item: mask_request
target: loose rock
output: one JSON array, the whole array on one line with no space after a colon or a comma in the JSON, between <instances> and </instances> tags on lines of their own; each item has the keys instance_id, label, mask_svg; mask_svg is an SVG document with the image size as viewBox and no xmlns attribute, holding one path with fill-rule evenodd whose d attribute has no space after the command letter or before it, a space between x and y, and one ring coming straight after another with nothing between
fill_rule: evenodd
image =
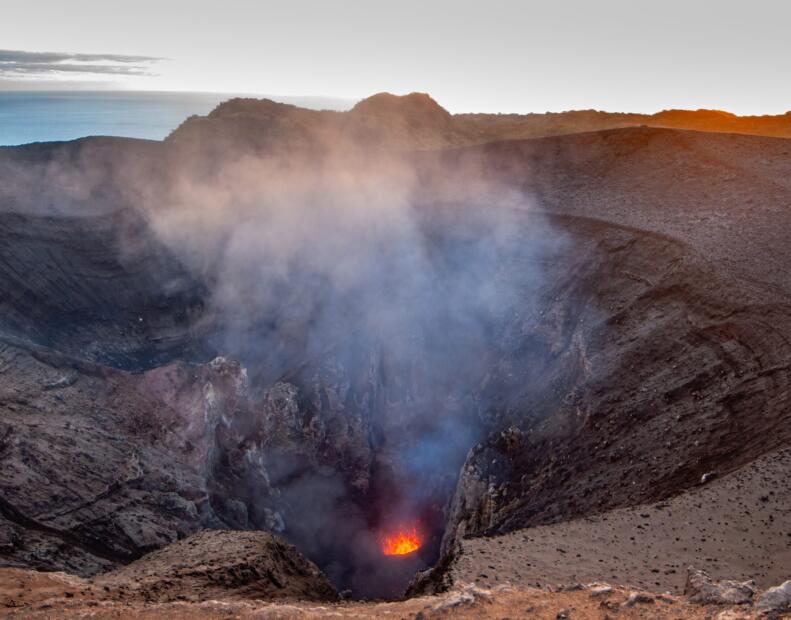
<instances>
[{"instance_id":1,"label":"loose rock","mask_svg":"<svg viewBox=\"0 0 791 620\"><path fill-rule=\"evenodd\" d=\"M654 597L647 594L636 592L631 592L627 599L623 604L624 607L632 607L637 604L650 604L654 603Z\"/></svg>"},{"instance_id":2,"label":"loose rock","mask_svg":"<svg viewBox=\"0 0 791 620\"><path fill-rule=\"evenodd\" d=\"M761 610L769 612L778 611L783 611L791 609L791 579L780 585L767 590L757 599L756 607Z\"/></svg>"},{"instance_id":3,"label":"loose rock","mask_svg":"<svg viewBox=\"0 0 791 620\"><path fill-rule=\"evenodd\" d=\"M751 604L756 591L755 581L736 582L731 580L713 581L706 572L690 566L687 570L687 580L684 592L689 598L690 602L701 604Z\"/></svg>"}]
</instances>

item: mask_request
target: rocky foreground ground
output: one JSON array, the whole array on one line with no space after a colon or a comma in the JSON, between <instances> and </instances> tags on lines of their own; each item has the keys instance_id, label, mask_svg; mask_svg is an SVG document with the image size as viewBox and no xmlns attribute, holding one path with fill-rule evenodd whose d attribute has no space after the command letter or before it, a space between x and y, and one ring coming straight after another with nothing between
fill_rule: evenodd
<instances>
[{"instance_id":1,"label":"rocky foreground ground","mask_svg":"<svg viewBox=\"0 0 791 620\"><path fill-rule=\"evenodd\" d=\"M471 584L461 584L446 593L391 602L332 602L320 604L297 600L284 602L212 599L195 602L186 600L151 603L133 599L120 601L87 585L80 579L60 573L38 573L4 568L0 573L0 613L6 618L142 618L205 619L253 618L262 619L319 618L413 618L417 620L432 618L530 618L552 620L569 620L574 618L619 619L646 618L732 620L791 617L778 610L777 602L791 598L791 583L762 597L756 605L723 603L715 594L734 595L734 587L704 591L703 596L661 594L598 583L573 586L556 591L504 584L491 589L480 588Z\"/></svg>"}]
</instances>

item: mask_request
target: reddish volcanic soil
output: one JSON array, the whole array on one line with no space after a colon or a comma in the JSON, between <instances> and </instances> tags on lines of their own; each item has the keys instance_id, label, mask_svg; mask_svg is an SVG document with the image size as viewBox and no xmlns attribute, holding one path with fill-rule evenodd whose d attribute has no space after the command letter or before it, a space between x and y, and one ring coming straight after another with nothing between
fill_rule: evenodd
<instances>
[{"instance_id":1,"label":"reddish volcanic soil","mask_svg":"<svg viewBox=\"0 0 791 620\"><path fill-rule=\"evenodd\" d=\"M402 602L312 604L301 601L278 603L230 600L211 600L199 603L181 602L163 603L117 602L110 599L83 594L61 574L22 574L0 569L0 604L6 603L5 617L11 619L90 618L100 620L117 618L168 619L187 620L195 618L209 620L268 618L287 620L293 619L354 618L368 619L393 618L449 618L474 619L533 618L537 620L556 620L560 618L578 618L602 620L615 617L626 620L645 619L679 619L701 620L715 617L719 620L747 620L760 617L742 606L702 606L689 603L683 598L665 594L656 595L643 591L615 588L605 594L600 594L593 588L564 592L551 592L535 588L500 586L490 590L464 585L445 594L413 598ZM639 602L629 603L629 598L638 595Z\"/></svg>"}]
</instances>

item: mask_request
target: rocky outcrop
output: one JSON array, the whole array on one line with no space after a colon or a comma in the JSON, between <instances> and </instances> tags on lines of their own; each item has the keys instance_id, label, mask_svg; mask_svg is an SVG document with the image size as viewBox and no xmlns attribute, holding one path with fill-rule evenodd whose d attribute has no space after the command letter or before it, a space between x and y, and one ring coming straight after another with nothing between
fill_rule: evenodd
<instances>
[{"instance_id":1,"label":"rocky outcrop","mask_svg":"<svg viewBox=\"0 0 791 620\"><path fill-rule=\"evenodd\" d=\"M338 601L338 593L317 566L305 558L292 546L266 532L237 532L204 530L147 555L129 565L96 578L93 583L109 592L108 596L123 599L141 599L151 602L165 602L177 600L199 601L217 599L271 600L288 598L310 601Z\"/></svg>"},{"instance_id":2,"label":"rocky outcrop","mask_svg":"<svg viewBox=\"0 0 791 620\"><path fill-rule=\"evenodd\" d=\"M156 382L168 369L157 369L152 375L137 374L79 361L45 350L4 343L0 347L2 415L0 422L0 528L6 540L0 560L6 565L25 566L90 575L127 562L203 527L224 525L212 508L206 473L210 451L199 444L210 441L213 433L210 402L201 393L223 388L222 369L204 368L202 382ZM176 377L194 377L183 363L168 368ZM178 410L175 392L196 408Z\"/></svg>"},{"instance_id":3,"label":"rocky outcrop","mask_svg":"<svg viewBox=\"0 0 791 620\"><path fill-rule=\"evenodd\" d=\"M456 541L468 535L486 531L495 523L495 512L498 508L498 497L500 490L497 486L498 478L493 471L497 469L498 459L502 455L495 450L479 444L471 450L461 471L454 495L450 503L448 514L447 528L440 552L441 557L452 554Z\"/></svg>"},{"instance_id":4,"label":"rocky outcrop","mask_svg":"<svg viewBox=\"0 0 791 620\"><path fill-rule=\"evenodd\" d=\"M391 148L410 149L421 149L438 148L469 143L470 139L461 125L455 121L454 117L428 95L424 93L413 93L403 96L395 96L388 93L379 93L357 103L348 114L345 130L355 142L368 145L389 144Z\"/></svg>"},{"instance_id":5,"label":"rocky outcrop","mask_svg":"<svg viewBox=\"0 0 791 620\"><path fill-rule=\"evenodd\" d=\"M168 137L165 143L165 155L175 168L191 166L195 169L209 169L222 161L233 161L243 156L262 155L292 163L297 159L305 166L315 165L328 155L339 153L348 158L352 153L363 154L360 162L348 162L356 168L366 158L382 153L442 148L476 142L455 118L425 93L413 93L403 96L381 93L362 100L347 112L309 110L268 100L234 99L221 104L206 117L190 117Z\"/></svg>"},{"instance_id":6,"label":"rocky outcrop","mask_svg":"<svg viewBox=\"0 0 791 620\"><path fill-rule=\"evenodd\" d=\"M706 605L712 604L721 605L734 605L751 604L756 592L756 586L754 581L739 582L730 580L714 581L706 572L690 566L687 570L687 579L684 592L689 598L691 602Z\"/></svg>"},{"instance_id":7,"label":"rocky outcrop","mask_svg":"<svg viewBox=\"0 0 791 620\"><path fill-rule=\"evenodd\" d=\"M315 424L305 426L296 386L281 382L253 398L244 368L238 363L221 357L201 366L177 362L138 374L80 362L49 351L6 343L0 346L0 396L4 413L0 423L0 562L14 566L27 566L90 575L127 562L201 528L214 527L284 531L290 514L280 499L282 481L276 477L317 470L333 462L323 453L327 435ZM346 459L344 450L358 451L358 444L336 441L334 458ZM275 468L288 459L306 459L298 468L285 473ZM359 471L349 466L350 480L367 474L364 460Z\"/></svg>"},{"instance_id":8,"label":"rocky outcrop","mask_svg":"<svg viewBox=\"0 0 791 620\"><path fill-rule=\"evenodd\" d=\"M756 607L763 612L767 613L776 612L784 612L791 609L791 579L778 586L766 590L759 596L756 602Z\"/></svg>"}]
</instances>

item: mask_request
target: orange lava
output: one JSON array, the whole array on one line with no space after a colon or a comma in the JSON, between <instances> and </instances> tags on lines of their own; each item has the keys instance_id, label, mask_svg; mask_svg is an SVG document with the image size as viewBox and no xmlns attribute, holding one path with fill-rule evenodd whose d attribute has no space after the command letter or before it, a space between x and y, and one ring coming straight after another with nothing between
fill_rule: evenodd
<instances>
[{"instance_id":1,"label":"orange lava","mask_svg":"<svg viewBox=\"0 0 791 620\"><path fill-rule=\"evenodd\" d=\"M384 554L389 556L398 555L406 555L416 551L422 546L422 540L415 527L409 529L400 529L396 532L388 536L382 537L382 550Z\"/></svg>"}]
</instances>

